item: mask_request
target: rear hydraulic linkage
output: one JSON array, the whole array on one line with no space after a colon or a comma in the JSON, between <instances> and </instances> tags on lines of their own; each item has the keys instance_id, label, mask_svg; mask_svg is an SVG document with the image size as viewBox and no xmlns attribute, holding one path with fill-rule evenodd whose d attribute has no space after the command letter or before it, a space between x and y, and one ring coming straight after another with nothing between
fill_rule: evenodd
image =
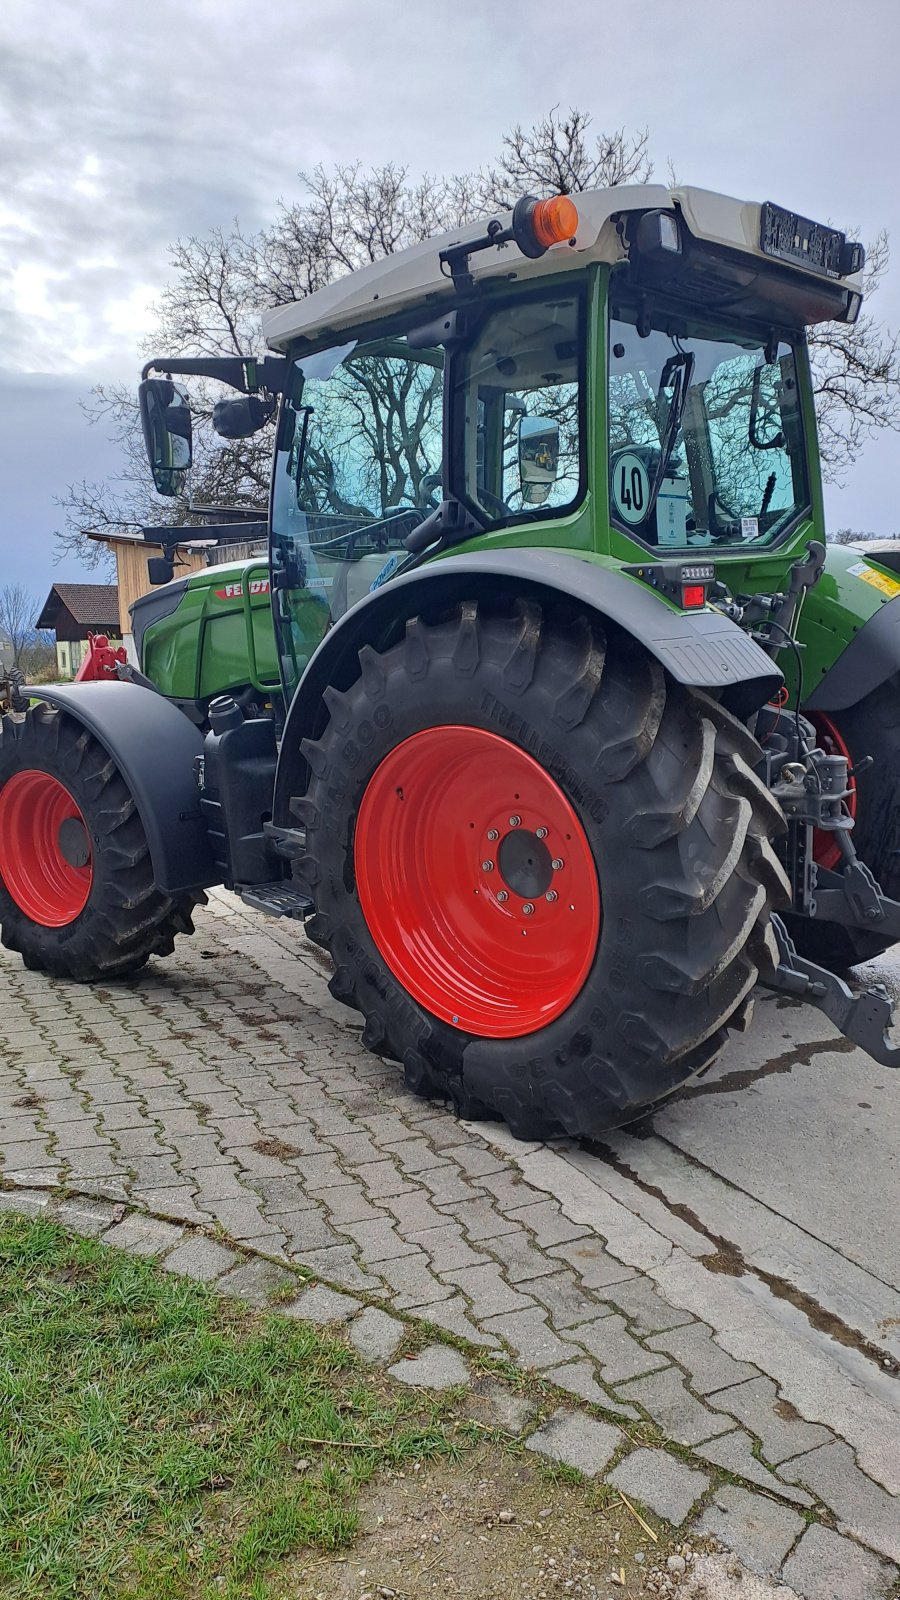
<instances>
[{"instance_id":1,"label":"rear hydraulic linkage","mask_svg":"<svg viewBox=\"0 0 900 1600\"><path fill-rule=\"evenodd\" d=\"M822 1011L844 1036L850 1039L882 1066L900 1068L900 1047L890 1044L888 1033L893 1021L893 1007L887 991L882 986L875 986L854 995L846 983L833 973L799 956L782 920L777 914L772 914L771 925L778 946L779 964L769 976L759 976L761 985L793 997Z\"/></svg>"},{"instance_id":2,"label":"rear hydraulic linkage","mask_svg":"<svg viewBox=\"0 0 900 1600\"><path fill-rule=\"evenodd\" d=\"M845 757L815 748L815 729L797 712L767 708L775 720L760 731L765 757L765 776L789 823L783 858L792 883L794 914L873 931L900 941L900 903L885 896L872 872L857 855L852 837L853 822L846 808L852 775ZM834 973L800 956L781 917L772 915L771 924L778 950L778 966L759 980L762 985L794 997L821 1010L837 1028L881 1065L900 1068L900 1047L892 1044L887 1036L893 1022L893 1006L886 989L877 985L856 994ZM841 854L839 870L826 869L814 862L813 829L834 837Z\"/></svg>"}]
</instances>

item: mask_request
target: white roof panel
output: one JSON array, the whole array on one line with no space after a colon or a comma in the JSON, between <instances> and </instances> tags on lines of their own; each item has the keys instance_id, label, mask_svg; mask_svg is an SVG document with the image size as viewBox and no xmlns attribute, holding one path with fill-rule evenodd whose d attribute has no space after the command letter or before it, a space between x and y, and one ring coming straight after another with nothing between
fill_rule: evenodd
<instances>
[{"instance_id":1,"label":"white roof panel","mask_svg":"<svg viewBox=\"0 0 900 1600\"><path fill-rule=\"evenodd\" d=\"M488 248L470 257L470 270L476 282L501 277L530 278L582 267L589 261L614 262L625 258L625 251L613 218L622 212L677 207L693 236L768 260L759 247L761 203L743 201L694 187L650 185L626 185L572 195L580 220L574 242L553 246L542 258L527 259L514 243ZM294 339L328 340L352 327L399 311L405 304L437 307L454 292L449 273L441 264L440 253L452 245L482 238L489 216L453 232L437 236L354 271L301 300L275 308L263 317L263 332L269 348L283 351ZM511 221L511 213L494 213L505 229ZM858 278L842 279L848 288L862 289ZM807 276L801 265L794 269Z\"/></svg>"}]
</instances>

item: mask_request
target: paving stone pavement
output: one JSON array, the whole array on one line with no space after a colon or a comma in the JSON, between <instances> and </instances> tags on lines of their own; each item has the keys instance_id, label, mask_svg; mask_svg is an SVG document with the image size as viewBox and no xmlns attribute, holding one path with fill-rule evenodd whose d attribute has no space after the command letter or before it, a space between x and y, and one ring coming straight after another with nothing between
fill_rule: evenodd
<instances>
[{"instance_id":1,"label":"paving stone pavement","mask_svg":"<svg viewBox=\"0 0 900 1600\"><path fill-rule=\"evenodd\" d=\"M501 1150L440 1107L407 1094L399 1069L362 1050L359 1020L328 995L324 962L295 927L269 923L215 893L194 937L130 983L84 988L31 975L7 952L0 952L0 1151L4 1183L0 1208L37 1211L53 1188L68 1198L50 1202L69 1227L143 1254L163 1256L168 1267L263 1305L298 1283L287 1313L338 1326L365 1359L389 1364L407 1382L471 1383L473 1371L437 1330L465 1342L484 1364L494 1353L531 1370L565 1393L565 1402L526 1442L589 1473L635 1471L648 1507L669 1497L670 1516L699 1497L693 1525L712 1532L756 1571L789 1572L799 1595L816 1600L815 1559L834 1564L846 1546L846 1586L831 1589L832 1600L879 1600L899 1592L900 1503L861 1471L848 1444L783 1403L770 1374L727 1353L708 1324L668 1301L647 1275L612 1255L590 1221L575 1222ZM499 1385L494 1404L521 1432L532 1408ZM430 1350L397 1362L402 1340L418 1321L430 1326ZM682 1465L667 1444L694 1450L693 1466ZM828 1539L817 1547L803 1517L811 1517ZM299 1267L319 1282L306 1287L295 1276Z\"/></svg>"},{"instance_id":2,"label":"paving stone pavement","mask_svg":"<svg viewBox=\"0 0 900 1600\"><path fill-rule=\"evenodd\" d=\"M641 1502L674 1525L679 1526L684 1522L693 1507L709 1487L710 1479L704 1474L691 1469L662 1450L639 1449L627 1456L609 1476L608 1481L630 1497Z\"/></svg>"}]
</instances>

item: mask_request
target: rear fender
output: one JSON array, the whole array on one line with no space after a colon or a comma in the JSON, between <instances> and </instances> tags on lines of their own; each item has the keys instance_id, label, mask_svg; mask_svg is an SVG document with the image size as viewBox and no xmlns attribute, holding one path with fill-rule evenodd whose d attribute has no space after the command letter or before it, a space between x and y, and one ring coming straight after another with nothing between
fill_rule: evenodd
<instances>
[{"instance_id":1,"label":"rear fender","mask_svg":"<svg viewBox=\"0 0 900 1600\"><path fill-rule=\"evenodd\" d=\"M221 882L221 874L216 870L201 809L193 761L203 751L203 736L176 707L152 690L131 683L99 681L29 690L31 697L60 708L82 724L111 755L132 795L148 841L156 887L169 895Z\"/></svg>"},{"instance_id":2,"label":"rear fender","mask_svg":"<svg viewBox=\"0 0 900 1600\"><path fill-rule=\"evenodd\" d=\"M277 825L290 826L290 798L306 790L307 770L300 748L302 739L319 737L328 717L322 696L329 685L345 690L359 675L358 653L366 643L383 652L403 636L407 620L420 614L440 616L467 598L507 605L518 599L565 599L634 635L676 681L706 690L720 697L739 716L748 717L774 694L783 680L778 668L750 637L721 613L711 610L683 613L672 610L653 589L613 568L548 548L505 548L489 553L461 555L436 561L390 581L358 603L328 633L310 661L290 707L282 741L275 788L274 819Z\"/></svg>"}]
</instances>

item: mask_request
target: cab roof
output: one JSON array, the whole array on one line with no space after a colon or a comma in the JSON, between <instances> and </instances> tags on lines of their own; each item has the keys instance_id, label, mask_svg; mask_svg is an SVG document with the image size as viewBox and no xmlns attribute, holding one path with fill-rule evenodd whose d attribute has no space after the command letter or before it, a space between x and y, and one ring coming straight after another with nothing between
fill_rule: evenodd
<instances>
[{"instance_id":1,"label":"cab roof","mask_svg":"<svg viewBox=\"0 0 900 1600\"><path fill-rule=\"evenodd\" d=\"M475 284L506 278L522 281L584 267L593 262L613 263L627 259L629 252L620 223L627 214L661 210L678 212L691 237L773 265L760 246L762 205L691 186L626 185L574 194L579 219L574 241L555 245L537 259L527 258L512 241L471 255L468 266ZM301 300L271 309L262 320L267 346L279 352L299 340L319 345L350 329L397 313L407 306L438 309L457 292L440 253L453 246L474 241L484 236L486 217L376 261L346 275ZM823 278L798 263L777 263L798 279L822 284ZM859 275L841 278L842 287L861 295ZM493 213L506 228L513 213Z\"/></svg>"}]
</instances>

